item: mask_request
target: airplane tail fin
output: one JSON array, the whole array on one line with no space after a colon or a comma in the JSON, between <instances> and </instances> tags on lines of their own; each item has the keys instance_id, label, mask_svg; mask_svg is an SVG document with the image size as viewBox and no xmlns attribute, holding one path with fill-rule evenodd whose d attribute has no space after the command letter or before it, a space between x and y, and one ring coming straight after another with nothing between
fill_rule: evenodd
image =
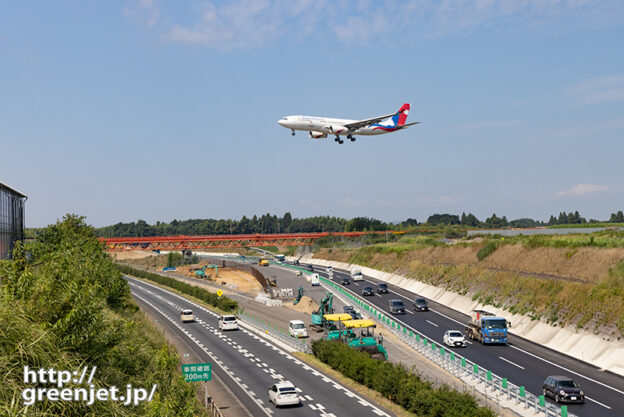
<instances>
[{"instance_id":1,"label":"airplane tail fin","mask_svg":"<svg viewBox=\"0 0 624 417\"><path fill-rule=\"evenodd\" d=\"M402 126L405 124L410 108L410 104L405 102L397 112L398 114L398 120L396 120L396 125L398 126Z\"/></svg>"}]
</instances>

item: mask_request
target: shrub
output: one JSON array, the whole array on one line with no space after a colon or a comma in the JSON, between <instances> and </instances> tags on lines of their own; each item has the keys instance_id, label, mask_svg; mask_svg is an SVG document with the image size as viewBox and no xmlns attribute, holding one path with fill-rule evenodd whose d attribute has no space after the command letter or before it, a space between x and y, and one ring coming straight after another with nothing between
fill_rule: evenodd
<instances>
[{"instance_id":1,"label":"shrub","mask_svg":"<svg viewBox=\"0 0 624 417\"><path fill-rule=\"evenodd\" d=\"M477 257L480 261L484 259L491 254L497 249L499 245L499 241L497 240L491 240L486 243L486 245L477 252Z\"/></svg>"},{"instance_id":2,"label":"shrub","mask_svg":"<svg viewBox=\"0 0 624 417\"><path fill-rule=\"evenodd\" d=\"M117 265L120 272L126 274L149 280L157 283L177 290L183 293L197 298L207 303L224 311L233 312L238 309L238 305L236 301L224 296L220 298L215 294L200 287L194 286L177 280L173 278L164 276L146 271L138 270L126 265Z\"/></svg>"},{"instance_id":3,"label":"shrub","mask_svg":"<svg viewBox=\"0 0 624 417\"><path fill-rule=\"evenodd\" d=\"M496 415L488 408L479 406L473 397L468 394L452 390L447 385L440 388L434 388L431 383L425 381L402 365L371 359L366 353L357 351L342 343L333 341L318 340L312 343L313 354L320 360L347 377L376 391L407 410L419 416L460 417L472 416L485 417L492 417Z\"/></svg>"}]
</instances>

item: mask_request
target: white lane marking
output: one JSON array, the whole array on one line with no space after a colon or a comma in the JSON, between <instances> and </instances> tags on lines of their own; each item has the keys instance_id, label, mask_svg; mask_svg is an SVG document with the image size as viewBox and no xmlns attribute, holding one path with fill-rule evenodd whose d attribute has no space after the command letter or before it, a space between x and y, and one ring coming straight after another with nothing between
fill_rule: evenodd
<instances>
[{"instance_id":1,"label":"white lane marking","mask_svg":"<svg viewBox=\"0 0 624 417\"><path fill-rule=\"evenodd\" d=\"M415 314L415 313L411 311L409 309L405 311L410 314Z\"/></svg>"},{"instance_id":2,"label":"white lane marking","mask_svg":"<svg viewBox=\"0 0 624 417\"><path fill-rule=\"evenodd\" d=\"M163 292L168 295L175 297L198 308L215 317L219 317L219 315L183 297L164 289L149 283L128 277L128 278ZM177 311L181 308L164 297L157 294L135 283L129 283L132 285L162 300L166 303L172 305ZM312 370L312 374L318 374L324 382L340 385L338 384L322 374ZM368 406L371 407L376 414L388 417L390 416L373 405L368 402ZM292 360L297 364L303 367L305 363L286 353L283 353L287 358ZM318 404L322 414L329 416L333 414L324 412L324 406ZM176 326L182 329L176 322L163 313L160 312ZM268 408L260 407L264 412L272 414L273 410ZM244 333L259 339L258 337L246 330L242 329ZM161 312L148 301L139 296L137 297L142 299L158 311ZM355 394L351 393L355 399L362 400L362 398ZM197 343L198 342L193 335L189 335L190 338ZM255 393L247 390L247 386L245 386L245 392L250 392L254 397ZM212 333L218 336L220 333L213 329ZM230 371L225 371L232 377L235 375ZM215 358L215 361L221 365L224 363ZM345 393L349 392L347 388L342 387ZM265 342L267 346L271 347L271 343ZM246 385L235 381L240 386ZM252 400L256 401L256 398L249 396ZM262 361L258 358L254 358L258 362ZM208 353L207 349L203 348L204 352ZM261 367L260 363L255 364ZM251 354L249 355L253 357L255 355Z\"/></svg>"},{"instance_id":3,"label":"white lane marking","mask_svg":"<svg viewBox=\"0 0 624 417\"><path fill-rule=\"evenodd\" d=\"M611 407L606 405L591 398L587 396L585 396L585 399L589 400L602 406L608 409L611 409Z\"/></svg>"},{"instance_id":4,"label":"white lane marking","mask_svg":"<svg viewBox=\"0 0 624 417\"><path fill-rule=\"evenodd\" d=\"M425 321L432 325L436 327L440 327L438 325L428 320Z\"/></svg>"},{"instance_id":5,"label":"white lane marking","mask_svg":"<svg viewBox=\"0 0 624 417\"><path fill-rule=\"evenodd\" d=\"M513 345L507 345L510 347L552 365L590 381L610 389L623 395L624 395L624 391L623 391L594 379L577 372L571 370L527 351ZM430 312L431 311L444 317L462 326L466 325L465 324L446 315L436 310L430 308ZM410 300L408 298L401 295L397 293L397 296ZM414 330L411 326L405 326ZM404 325L406 323L401 323ZM469 342L467 343L473 344Z\"/></svg>"},{"instance_id":6,"label":"white lane marking","mask_svg":"<svg viewBox=\"0 0 624 417\"><path fill-rule=\"evenodd\" d=\"M605 387L624 395L624 391L618 389L596 380L574 371L540 357L534 354L517 347L513 345L508 346L512 348L550 364L566 371L581 377Z\"/></svg>"},{"instance_id":7,"label":"white lane marking","mask_svg":"<svg viewBox=\"0 0 624 417\"><path fill-rule=\"evenodd\" d=\"M513 362L507 359L500 356L499 355L499 359L500 359L519 368L523 370L525 370L525 368L524 367Z\"/></svg>"}]
</instances>

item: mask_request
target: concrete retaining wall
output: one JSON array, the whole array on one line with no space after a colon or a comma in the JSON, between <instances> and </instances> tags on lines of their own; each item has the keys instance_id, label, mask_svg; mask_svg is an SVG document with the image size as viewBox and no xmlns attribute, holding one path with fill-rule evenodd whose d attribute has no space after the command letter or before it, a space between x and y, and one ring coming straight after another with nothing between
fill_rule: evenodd
<instances>
[{"instance_id":1,"label":"concrete retaining wall","mask_svg":"<svg viewBox=\"0 0 624 417\"><path fill-rule=\"evenodd\" d=\"M484 309L505 318L513 324L509 332L554 350L582 360L598 367L624 376L624 341L605 341L601 337L586 331L568 327L556 327L540 321L534 320L527 316L516 314L511 315L508 311L488 305L484 305L472 300L471 297L465 296L403 276L353 264L317 259L309 255L302 257L301 262L324 266L330 266L346 270L356 267L361 268L363 274L397 286L452 308L457 311L469 315L473 309Z\"/></svg>"}]
</instances>

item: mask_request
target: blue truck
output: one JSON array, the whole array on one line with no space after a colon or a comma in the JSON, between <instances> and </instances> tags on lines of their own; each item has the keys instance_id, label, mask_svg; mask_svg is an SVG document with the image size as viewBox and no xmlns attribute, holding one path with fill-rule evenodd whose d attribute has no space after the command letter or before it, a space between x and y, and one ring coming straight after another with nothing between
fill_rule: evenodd
<instances>
[{"instance_id":1,"label":"blue truck","mask_svg":"<svg viewBox=\"0 0 624 417\"><path fill-rule=\"evenodd\" d=\"M468 324L465 329L468 336L471 340L476 340L483 344L507 344L508 340L507 331L511 324L505 318L494 316L493 314L483 310L473 310Z\"/></svg>"}]
</instances>

